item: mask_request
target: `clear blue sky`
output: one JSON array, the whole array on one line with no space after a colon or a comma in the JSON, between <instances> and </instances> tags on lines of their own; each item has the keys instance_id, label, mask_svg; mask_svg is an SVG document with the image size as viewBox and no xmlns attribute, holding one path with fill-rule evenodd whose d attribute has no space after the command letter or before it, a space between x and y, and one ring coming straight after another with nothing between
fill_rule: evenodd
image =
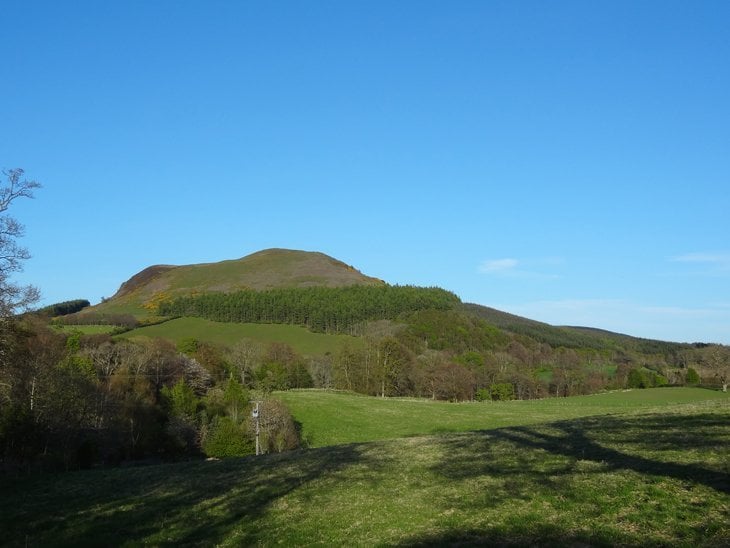
<instances>
[{"instance_id":1,"label":"clear blue sky","mask_svg":"<svg viewBox=\"0 0 730 548\"><path fill-rule=\"evenodd\" d=\"M46 303L112 295L123 281L149 264L187 264L237 258L271 246L321 251L391 283L442 286L464 299L554 324L586 325L664 340L730 342L730 1L459 1L263 2L222 1L48 2L5 0L0 7L4 30L0 34L0 168L20 167L45 186L34 199L15 204L11 212L27 226L24 242L33 256L17 279L40 286Z\"/></svg>"}]
</instances>

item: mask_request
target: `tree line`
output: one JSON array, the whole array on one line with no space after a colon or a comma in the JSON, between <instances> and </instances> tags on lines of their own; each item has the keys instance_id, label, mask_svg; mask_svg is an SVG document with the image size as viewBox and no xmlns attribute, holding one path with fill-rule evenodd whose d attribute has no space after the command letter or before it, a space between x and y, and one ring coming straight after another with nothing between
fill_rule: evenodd
<instances>
[{"instance_id":1,"label":"tree line","mask_svg":"<svg viewBox=\"0 0 730 548\"><path fill-rule=\"evenodd\" d=\"M642 388L701 384L726 390L730 371L730 347L719 345L690 346L675 354L647 354L631 350L555 347L522 335L502 331L475 316L454 311L424 310L407 315L399 322L384 322L370 332L366 329L362 338L364 344L347 347L336 355L323 358L320 363L313 365L312 375L316 386L346 389L377 396L413 396L454 401L524 399L571 396L594 393L609 389Z\"/></svg>"},{"instance_id":2,"label":"tree line","mask_svg":"<svg viewBox=\"0 0 730 548\"><path fill-rule=\"evenodd\" d=\"M85 299L76 299L52 304L44 307L38 310L38 313L50 316L51 317L63 316L76 313L85 308L90 306L90 302Z\"/></svg>"},{"instance_id":3,"label":"tree line","mask_svg":"<svg viewBox=\"0 0 730 548\"><path fill-rule=\"evenodd\" d=\"M77 325L107 325L119 328L119 332L132 329L139 326L139 322L132 314L87 312L80 314L74 312L53 319L53 323L60 325L72 326Z\"/></svg>"},{"instance_id":4,"label":"tree line","mask_svg":"<svg viewBox=\"0 0 730 548\"><path fill-rule=\"evenodd\" d=\"M0 347L0 471L35 471L64 470L103 465L115 465L142 459L155 461L204 456L242 456L254 452L254 430L251 418L252 400L261 401L261 446L265 452L299 448L300 438L296 424L283 404L272 399L268 387L284 383L311 385L311 381L295 364L281 363L281 351L274 349L271 355L261 354L260 381L241 383L221 349L202 343L185 352L168 341L133 342L113 339L108 335L63 334L49 328L44 319L28 316L21 320L5 323ZM252 393L254 385L263 389Z\"/></svg>"},{"instance_id":5,"label":"tree line","mask_svg":"<svg viewBox=\"0 0 730 548\"><path fill-rule=\"evenodd\" d=\"M208 293L178 298L159 304L159 314L165 316L197 316L216 321L250 323L279 323L305 326L314 332L333 333L351 332L359 324L367 321L393 319L410 312L427 309L446 310L454 307L461 302L456 295L443 289L408 286L369 286L357 285L340 288L318 287L273 289L262 291L246 290L229 293Z\"/></svg>"}]
</instances>

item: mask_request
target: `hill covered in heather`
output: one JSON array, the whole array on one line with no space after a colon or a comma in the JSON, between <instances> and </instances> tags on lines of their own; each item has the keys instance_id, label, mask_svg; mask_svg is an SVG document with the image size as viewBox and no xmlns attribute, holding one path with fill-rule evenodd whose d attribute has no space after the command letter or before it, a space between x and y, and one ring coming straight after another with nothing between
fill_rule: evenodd
<instances>
[{"instance_id":1,"label":"hill covered in heather","mask_svg":"<svg viewBox=\"0 0 730 548\"><path fill-rule=\"evenodd\" d=\"M153 265L137 273L123 283L112 297L89 310L98 313L129 313L142 316L154 313L159 302L180 296L213 292L231 292L239 290L265 290L281 288L324 287L343 287L357 285L385 286L382 280L364 275L353 267L322 253L281 249L266 249L238 259L180 266L166 265Z\"/></svg>"}]
</instances>

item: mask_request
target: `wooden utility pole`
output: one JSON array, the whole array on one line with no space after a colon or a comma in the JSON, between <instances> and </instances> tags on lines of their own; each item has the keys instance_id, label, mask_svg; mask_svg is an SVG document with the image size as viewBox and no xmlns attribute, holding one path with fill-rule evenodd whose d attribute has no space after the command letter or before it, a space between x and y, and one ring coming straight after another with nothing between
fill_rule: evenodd
<instances>
[{"instance_id":1,"label":"wooden utility pole","mask_svg":"<svg viewBox=\"0 0 730 548\"><path fill-rule=\"evenodd\" d=\"M252 411L252 416L255 421L255 450L257 456L261 454L260 447L259 436L260 432L259 413L259 401L255 402L255 407Z\"/></svg>"}]
</instances>

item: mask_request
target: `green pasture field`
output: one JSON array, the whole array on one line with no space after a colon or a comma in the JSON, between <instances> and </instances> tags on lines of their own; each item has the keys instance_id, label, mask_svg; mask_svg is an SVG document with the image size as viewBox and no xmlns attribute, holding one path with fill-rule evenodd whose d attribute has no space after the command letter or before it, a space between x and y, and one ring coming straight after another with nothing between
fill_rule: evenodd
<instances>
[{"instance_id":1,"label":"green pasture field","mask_svg":"<svg viewBox=\"0 0 730 548\"><path fill-rule=\"evenodd\" d=\"M88 335L105 334L113 332L116 328L116 326L110 325L57 325L53 328L59 332L68 334L77 331Z\"/></svg>"},{"instance_id":2,"label":"green pasture field","mask_svg":"<svg viewBox=\"0 0 730 548\"><path fill-rule=\"evenodd\" d=\"M176 343L190 337L203 341L231 346L243 339L252 339L262 343L279 342L287 343L299 353L306 356L323 355L327 353L337 353L345 344L357 349L363 344L362 339L346 335L333 335L314 333L303 327L277 324L230 323L216 322L200 318L183 317L155 325L143 327L124 333L120 337L133 339L142 337L167 339Z\"/></svg>"},{"instance_id":3,"label":"green pasture field","mask_svg":"<svg viewBox=\"0 0 730 548\"><path fill-rule=\"evenodd\" d=\"M294 390L276 393L276 397L286 403L295 419L302 424L302 434L311 446L318 447L347 443L389 439L410 436L497 428L509 426L526 425L598 415L646 412L662 412L675 407L715 400L730 401L730 394L698 388L674 387L621 391L567 398L552 398L520 401L451 403L421 399L379 398L344 392L313 390Z\"/></svg>"},{"instance_id":4,"label":"green pasture field","mask_svg":"<svg viewBox=\"0 0 730 548\"><path fill-rule=\"evenodd\" d=\"M730 398L700 398L692 392L661 395L647 391L648 408L632 393L602 404L580 399L563 399L564 407L595 416L534 422L544 407L522 408L529 423L484 430L339 445L266 456L0 479L0 528L5 546L435 546L650 546L713 547L730 545ZM478 405L497 414L518 404ZM400 404L433 408L430 403L394 402ZM393 413L405 419L404 407L394 407Z\"/></svg>"}]
</instances>

